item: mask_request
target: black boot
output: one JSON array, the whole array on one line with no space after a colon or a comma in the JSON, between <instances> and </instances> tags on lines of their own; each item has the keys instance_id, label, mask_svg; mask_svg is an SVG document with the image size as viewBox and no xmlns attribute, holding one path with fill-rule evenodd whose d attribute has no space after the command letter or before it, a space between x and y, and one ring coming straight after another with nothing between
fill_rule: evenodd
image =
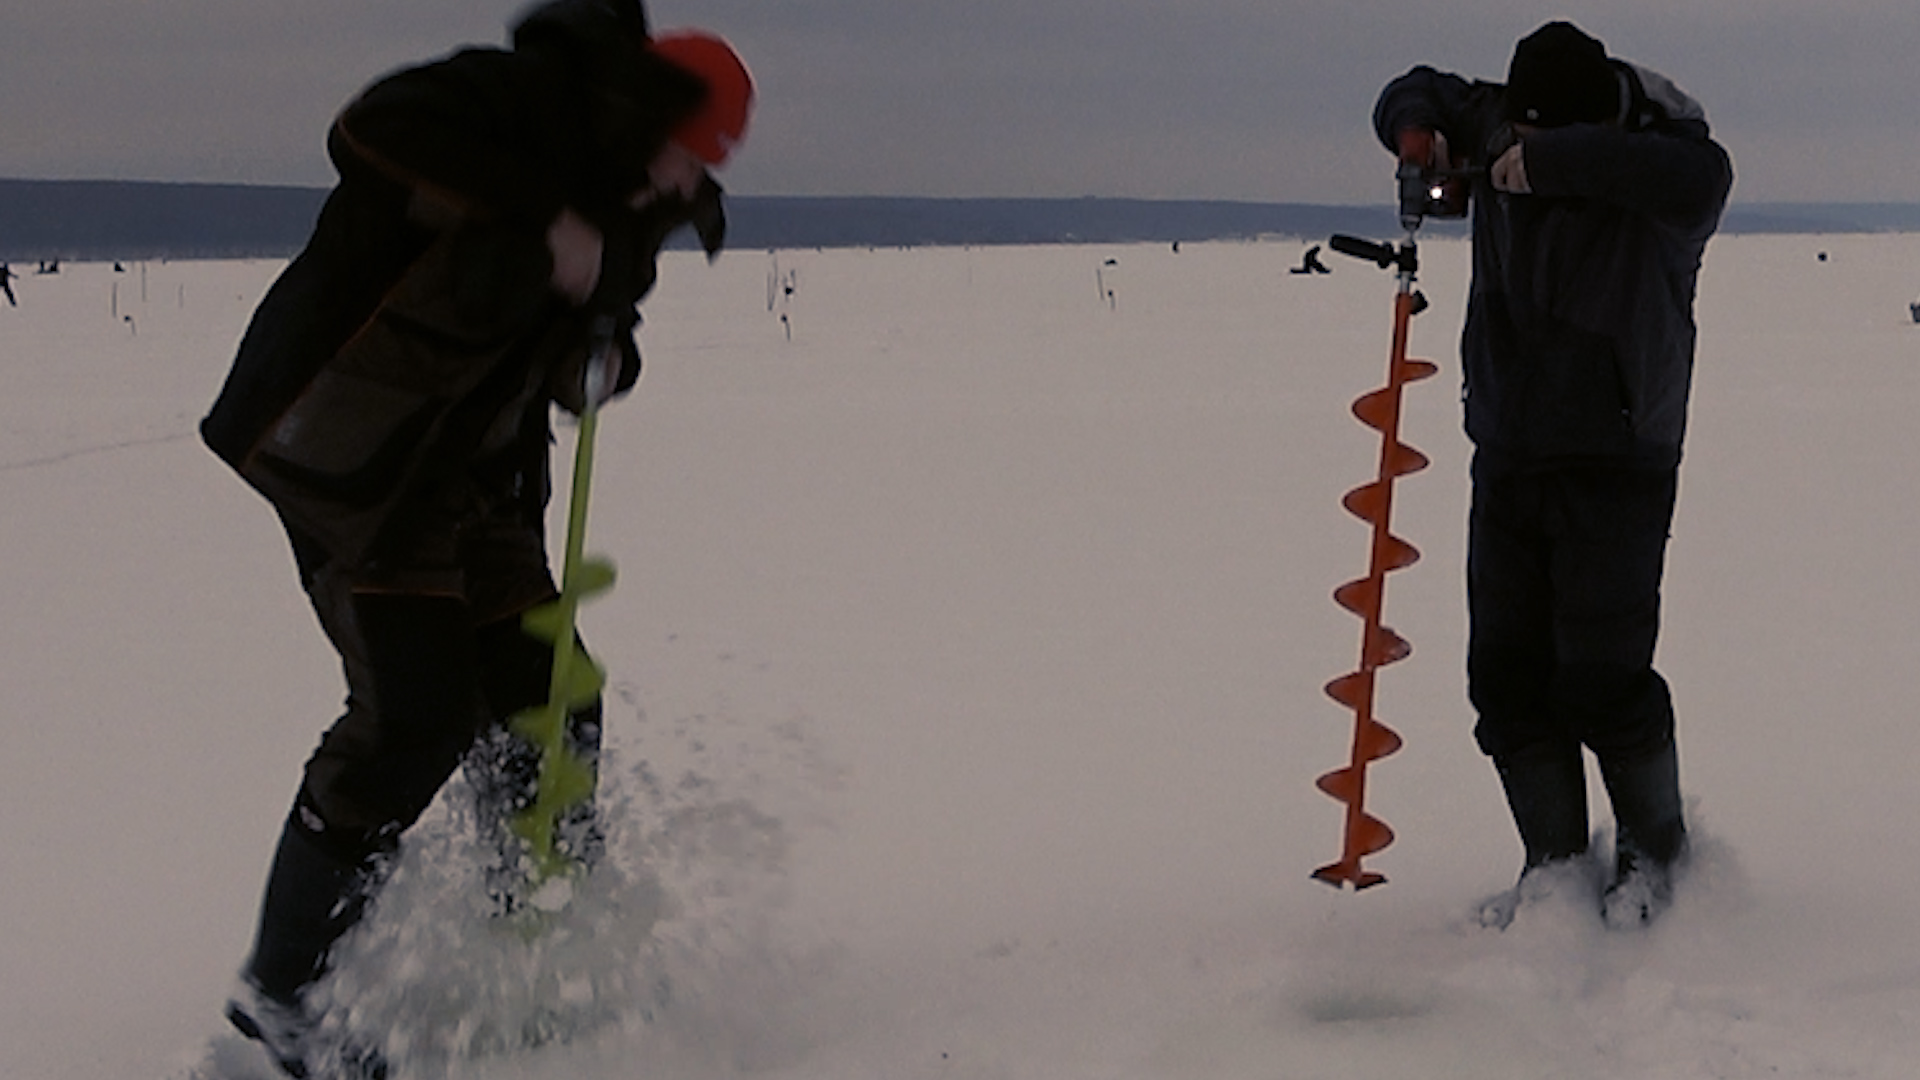
<instances>
[{"instance_id":1,"label":"black boot","mask_svg":"<svg viewBox=\"0 0 1920 1080\"><path fill-rule=\"evenodd\" d=\"M1601 772L1616 818L1615 878L1606 895L1603 910L1608 924L1617 927L1644 925L1657 916L1671 901L1673 871L1684 856L1687 842L1678 777L1677 753L1671 742L1663 750L1650 757L1629 760L1601 759Z\"/></svg>"},{"instance_id":2,"label":"black boot","mask_svg":"<svg viewBox=\"0 0 1920 1080\"><path fill-rule=\"evenodd\" d=\"M1579 745L1572 743L1538 743L1495 761L1511 813L1524 846L1526 867L1533 868L1583 855L1589 846L1585 765Z\"/></svg>"},{"instance_id":3,"label":"black boot","mask_svg":"<svg viewBox=\"0 0 1920 1080\"><path fill-rule=\"evenodd\" d=\"M1541 899L1576 883L1584 889L1585 868L1574 862L1587 851L1588 833L1585 765L1578 743L1538 743L1494 762L1525 852L1525 864L1517 885L1484 901L1476 914L1480 925L1501 930L1510 925L1523 903Z\"/></svg>"},{"instance_id":4,"label":"black boot","mask_svg":"<svg viewBox=\"0 0 1920 1080\"><path fill-rule=\"evenodd\" d=\"M268 877L254 949L242 972L241 985L227 1004L226 1017L242 1034L263 1044L283 1071L294 1077L313 1076L317 1058L327 1057L329 1074L369 1078L383 1077L387 1069L376 1053L342 1054L340 1047L327 1051L312 1044L319 1019L305 1001L306 991L323 975L331 948L363 915L376 880L377 854L370 850L351 860L329 849L300 823L300 815L314 813L303 801L298 803L284 828Z\"/></svg>"},{"instance_id":5,"label":"black boot","mask_svg":"<svg viewBox=\"0 0 1920 1080\"><path fill-rule=\"evenodd\" d=\"M329 950L363 915L374 875L374 860L370 853L352 861L322 847L321 843L291 818L282 833L265 890L254 949L244 974L268 997L291 1004L322 974Z\"/></svg>"}]
</instances>

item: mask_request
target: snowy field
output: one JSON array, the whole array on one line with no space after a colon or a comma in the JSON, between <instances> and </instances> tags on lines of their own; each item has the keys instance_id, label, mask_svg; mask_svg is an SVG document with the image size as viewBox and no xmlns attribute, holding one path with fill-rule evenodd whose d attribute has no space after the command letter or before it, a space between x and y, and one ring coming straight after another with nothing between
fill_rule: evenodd
<instances>
[{"instance_id":1,"label":"snowy field","mask_svg":"<svg viewBox=\"0 0 1920 1080\"><path fill-rule=\"evenodd\" d=\"M1384 375L1392 282L1369 266L1341 259L1332 277L1293 277L1299 243L729 253L716 264L670 254L642 334L646 379L604 419L591 545L620 564L621 584L583 613L586 637L610 669L612 857L560 928L530 944L479 916L457 797L429 813L342 976L365 991L355 1020L388 1037L406 1076L911 1080L1912 1077L1920 1066L1919 813L1920 581L1913 417L1920 413L1920 236L1723 238L1707 256L1692 431L1670 563L1661 665L1674 685L1698 857L1669 915L1646 933L1607 933L1585 905L1529 907L1505 934L1470 927L1474 903L1511 882L1520 858L1491 770L1472 747L1462 672L1466 444L1458 431L1456 341L1467 268L1464 242L1429 242L1414 347L1444 371L1411 391L1406 435L1435 465L1400 484L1395 527L1427 556L1390 580L1386 611L1416 653L1381 675L1381 713L1408 745L1373 769L1371 806L1400 836L1369 863L1391 882L1359 895L1308 880L1339 853L1340 810L1312 781L1345 759L1350 718L1320 688L1355 663L1359 625L1328 593L1365 569L1364 530L1337 501L1371 473L1376 443L1346 407ZM218 1019L300 762L338 710L341 685L266 506L199 445L194 431L275 263L186 263L22 269L19 308L0 307L0 592L9 608L0 636L0 1077L41 1080L160 1078L249 1061ZM534 994L571 1012L579 1034L534 1052L485 1049Z\"/></svg>"}]
</instances>

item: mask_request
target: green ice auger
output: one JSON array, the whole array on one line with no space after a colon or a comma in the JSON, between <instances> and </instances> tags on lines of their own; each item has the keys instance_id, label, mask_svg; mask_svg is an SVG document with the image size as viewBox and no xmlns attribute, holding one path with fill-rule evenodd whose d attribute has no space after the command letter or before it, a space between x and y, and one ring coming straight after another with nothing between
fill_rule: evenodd
<instances>
[{"instance_id":1,"label":"green ice auger","mask_svg":"<svg viewBox=\"0 0 1920 1080\"><path fill-rule=\"evenodd\" d=\"M596 700L605 682L605 671L579 648L575 630L577 610L583 600L612 589L616 570L608 559L585 556L584 549L598 403L605 395L609 353L613 347L611 319L595 327L593 357L587 365L587 385L579 420L570 492L560 597L526 612L521 626L528 635L553 644L554 653L548 702L515 715L510 729L536 747L540 756L536 789L530 804L511 821L512 831L526 842L532 862L531 877L536 885L573 870L577 862L556 846L556 830L561 817L593 796L596 775L591 763L567 745L567 717Z\"/></svg>"}]
</instances>

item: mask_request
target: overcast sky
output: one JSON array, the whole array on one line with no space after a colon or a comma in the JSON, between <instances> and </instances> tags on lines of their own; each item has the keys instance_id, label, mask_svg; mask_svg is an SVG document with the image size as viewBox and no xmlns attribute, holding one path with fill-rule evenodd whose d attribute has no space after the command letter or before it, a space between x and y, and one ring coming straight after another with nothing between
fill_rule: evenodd
<instances>
[{"instance_id":1,"label":"overcast sky","mask_svg":"<svg viewBox=\"0 0 1920 1080\"><path fill-rule=\"evenodd\" d=\"M758 194L878 194L964 196L1111 196L1356 203L1390 199L1389 167L1368 131L1369 110L1382 83L1417 62L1500 80L1514 40L1550 17L1573 17L1617 54L1664 72L1700 99L1737 164L1737 200L1920 200L1920 0L1424 0L657 0L649 6L656 29L703 24L733 39L755 72L762 98L748 144L722 179L735 191ZM498 44L525 0L0 0L0 176L329 184L322 137L334 111L375 75L466 43Z\"/></svg>"}]
</instances>

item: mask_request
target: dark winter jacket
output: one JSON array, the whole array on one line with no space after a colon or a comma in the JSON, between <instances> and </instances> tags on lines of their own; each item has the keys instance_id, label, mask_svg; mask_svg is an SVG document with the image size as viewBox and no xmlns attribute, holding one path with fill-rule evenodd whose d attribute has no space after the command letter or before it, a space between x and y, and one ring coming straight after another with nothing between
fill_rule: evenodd
<instances>
[{"instance_id":1,"label":"dark winter jacket","mask_svg":"<svg viewBox=\"0 0 1920 1080\"><path fill-rule=\"evenodd\" d=\"M674 199L635 213L625 205L674 122L699 103L701 84L644 51L645 25L607 25L615 5L566 0L539 10L517 29L513 50L476 48L384 78L345 108L329 134L328 150L339 175L307 245L273 285L255 313L223 389L200 430L209 446L271 500L291 524L350 563L375 556L415 522L409 507L462 486L527 497L533 520L544 502L549 402L568 399L597 324L610 327L625 361L621 390L638 376L634 306L654 283L656 255L669 232L691 221L712 254L723 233L719 188L710 181L691 204ZM567 206L597 225L607 241L598 291L590 305L578 309L551 292L546 227Z\"/></svg>"},{"instance_id":2,"label":"dark winter jacket","mask_svg":"<svg viewBox=\"0 0 1920 1080\"><path fill-rule=\"evenodd\" d=\"M1680 461L1696 338L1693 307L1698 269L1732 186L1731 160L1710 136L1703 110L1667 79L1618 60L1624 110L1617 123L1547 128L1525 137L1524 166L1532 195L1498 193L1483 172L1473 182L1473 277L1461 347L1467 431L1483 456L1521 468L1581 461L1665 467ZM1407 127L1443 133L1451 154L1468 166L1488 167L1517 139L1504 117L1504 87L1418 67L1386 86L1375 108L1375 132L1391 150Z\"/></svg>"}]
</instances>

